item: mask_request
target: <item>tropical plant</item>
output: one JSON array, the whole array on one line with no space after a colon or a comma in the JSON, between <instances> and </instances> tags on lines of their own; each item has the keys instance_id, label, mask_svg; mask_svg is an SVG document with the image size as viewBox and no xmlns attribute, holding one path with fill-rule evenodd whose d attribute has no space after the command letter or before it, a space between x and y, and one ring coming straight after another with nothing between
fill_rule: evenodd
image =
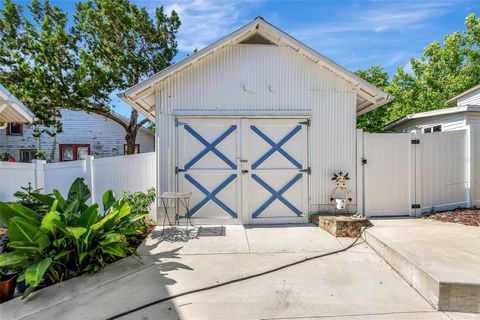
<instances>
[{"instance_id":1,"label":"tropical plant","mask_svg":"<svg viewBox=\"0 0 480 320\"><path fill-rule=\"evenodd\" d=\"M143 230L137 221L143 221L146 215L132 213L130 206L124 199L116 200L111 190L105 192L102 198L103 211L98 204L88 205L91 194L84 178L77 178L70 188L66 199L62 196L58 190L53 190L53 196L36 193L31 194L43 203L48 204L50 209L45 215L39 213L18 203L0 203L0 223L8 227L10 241L8 247L11 251L0 256L0 267L21 268L19 281L25 280L27 287L23 297L27 296L38 287L55 283L86 273L96 272L109 263L130 254L136 254L136 248L128 241L126 237L142 234Z\"/></svg>"}]
</instances>

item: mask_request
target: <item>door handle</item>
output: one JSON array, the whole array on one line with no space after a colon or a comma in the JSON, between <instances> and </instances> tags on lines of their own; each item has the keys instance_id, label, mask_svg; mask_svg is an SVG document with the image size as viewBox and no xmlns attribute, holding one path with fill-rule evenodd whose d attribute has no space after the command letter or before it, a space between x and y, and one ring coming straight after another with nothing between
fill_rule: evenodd
<instances>
[{"instance_id":1,"label":"door handle","mask_svg":"<svg viewBox=\"0 0 480 320\"><path fill-rule=\"evenodd\" d=\"M250 171L248 170L243 170L240 172L244 173L248 173Z\"/></svg>"}]
</instances>

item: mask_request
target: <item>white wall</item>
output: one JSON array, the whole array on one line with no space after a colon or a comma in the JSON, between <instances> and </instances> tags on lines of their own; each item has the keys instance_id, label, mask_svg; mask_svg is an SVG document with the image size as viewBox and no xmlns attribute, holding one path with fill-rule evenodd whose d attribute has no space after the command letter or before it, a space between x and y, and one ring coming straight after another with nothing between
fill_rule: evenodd
<instances>
[{"instance_id":1,"label":"white wall","mask_svg":"<svg viewBox=\"0 0 480 320\"><path fill-rule=\"evenodd\" d=\"M27 187L28 183L32 183L32 186L35 186L35 165L31 163L0 162L0 201L10 201L14 200L13 193L20 190L20 186Z\"/></svg>"},{"instance_id":2,"label":"white wall","mask_svg":"<svg viewBox=\"0 0 480 320\"><path fill-rule=\"evenodd\" d=\"M40 138L40 148L47 153L49 159L54 162L59 161L59 144L90 144L91 148L91 155L98 158L117 156L124 154L125 134L124 128L112 120L102 116L81 111L63 110L61 120L63 127L63 132L59 134L54 138L44 133ZM20 162L20 149L36 149L36 138L33 137L34 126L24 125L24 131L22 136L6 136L6 130L0 130L0 152L8 151ZM136 143L140 145L140 152L150 152L154 151L154 136L142 128L138 131Z\"/></svg>"},{"instance_id":3,"label":"white wall","mask_svg":"<svg viewBox=\"0 0 480 320\"><path fill-rule=\"evenodd\" d=\"M155 186L156 177L155 162L156 157L154 152L140 154L98 159L89 156L86 160L56 163L48 163L36 160L32 163L22 163L0 162L0 201L14 201L13 193L29 183L35 188L43 188L45 193L50 193L55 189L59 190L61 194L66 196L71 185L78 176L86 179L93 193L95 202L101 203L103 193L111 188L118 197L124 191L134 192L139 191L144 191Z\"/></svg>"},{"instance_id":4,"label":"white wall","mask_svg":"<svg viewBox=\"0 0 480 320\"><path fill-rule=\"evenodd\" d=\"M160 178L158 184L159 192L176 190L176 179L174 171L176 159L175 114L181 112L185 114L206 112L220 114L224 113L257 114L269 112L279 116L295 113L300 114L310 113L312 122L309 139L310 147L309 154L312 171L310 178L310 212L328 208L330 191L333 187L331 177L334 171L349 172L352 179L350 183L355 195L356 117L356 94L350 84L289 47L264 45L234 45L225 47L166 79L158 85L156 97L156 121L158 145L158 171Z\"/></svg>"},{"instance_id":5,"label":"white wall","mask_svg":"<svg viewBox=\"0 0 480 320\"><path fill-rule=\"evenodd\" d=\"M363 141L363 155L367 162L364 168L365 212L366 216L416 215L433 210L444 210L469 206L469 170L470 160L468 150L469 139L467 130L429 134L397 133L391 134L387 133L365 134ZM420 209L413 209L411 204L420 204ZM419 144L412 144L412 140L419 140Z\"/></svg>"},{"instance_id":6,"label":"white wall","mask_svg":"<svg viewBox=\"0 0 480 320\"><path fill-rule=\"evenodd\" d=\"M116 196L120 196L123 191L135 192L140 191L144 191L150 188L154 188L156 183L155 156L154 152L117 157L113 157L100 159L95 159L93 163L93 172L95 199L100 202L104 191L112 189Z\"/></svg>"}]
</instances>

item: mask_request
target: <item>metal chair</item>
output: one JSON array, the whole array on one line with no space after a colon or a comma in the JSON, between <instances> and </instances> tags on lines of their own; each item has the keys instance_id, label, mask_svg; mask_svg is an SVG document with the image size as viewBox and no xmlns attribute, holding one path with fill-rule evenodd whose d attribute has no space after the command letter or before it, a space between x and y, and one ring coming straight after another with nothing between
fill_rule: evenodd
<instances>
[{"instance_id":1,"label":"metal chair","mask_svg":"<svg viewBox=\"0 0 480 320\"><path fill-rule=\"evenodd\" d=\"M165 192L158 197L162 202L165 212L163 222L163 226L162 233L164 232L166 219L168 219L169 225L172 225L170 218L168 215L168 207L174 207L175 213L175 218L174 225L180 225L180 218L187 218L186 229L187 231L189 223L193 227L192 223L191 218L188 214L189 210L189 202L192 192L180 193L182 192ZM180 208L181 204L185 208L186 212L185 215L180 215Z\"/></svg>"}]
</instances>

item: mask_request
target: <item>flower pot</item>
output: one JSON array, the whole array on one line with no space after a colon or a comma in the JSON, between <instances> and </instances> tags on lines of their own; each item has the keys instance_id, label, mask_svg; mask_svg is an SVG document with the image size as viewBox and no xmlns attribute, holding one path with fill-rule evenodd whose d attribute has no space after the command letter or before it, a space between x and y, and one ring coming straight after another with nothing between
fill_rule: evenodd
<instances>
[{"instance_id":1,"label":"flower pot","mask_svg":"<svg viewBox=\"0 0 480 320\"><path fill-rule=\"evenodd\" d=\"M0 303L2 303L12 299L15 290L17 279L17 274L11 274L13 275L6 276L5 279L0 280Z\"/></svg>"}]
</instances>

